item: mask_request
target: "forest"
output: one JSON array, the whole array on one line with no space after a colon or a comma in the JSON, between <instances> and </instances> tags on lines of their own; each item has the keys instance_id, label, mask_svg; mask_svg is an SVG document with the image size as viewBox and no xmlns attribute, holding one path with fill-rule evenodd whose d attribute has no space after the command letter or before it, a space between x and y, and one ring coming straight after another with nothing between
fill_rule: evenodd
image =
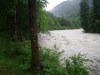
<instances>
[{"instance_id":1,"label":"forest","mask_svg":"<svg viewBox=\"0 0 100 75\"><path fill-rule=\"evenodd\" d=\"M56 50L50 49L43 47L40 45L38 40L40 32L42 34L49 34L49 31L56 30L70 30L83 28L85 34L86 33L99 34L100 32L100 0L92 0L92 6L89 5L89 0L80 0L80 10L78 14L78 16L62 17L58 17L54 15L54 14L47 11L44 8L47 6L48 2L47 0L0 0L0 75L90 75L89 72L89 68L88 70L86 66L83 65L89 60L85 59L85 56L79 53L78 55L74 55L64 60L64 64L61 64L60 58L63 52L62 51L60 52L57 51L56 45L54 46Z\"/></svg>"}]
</instances>

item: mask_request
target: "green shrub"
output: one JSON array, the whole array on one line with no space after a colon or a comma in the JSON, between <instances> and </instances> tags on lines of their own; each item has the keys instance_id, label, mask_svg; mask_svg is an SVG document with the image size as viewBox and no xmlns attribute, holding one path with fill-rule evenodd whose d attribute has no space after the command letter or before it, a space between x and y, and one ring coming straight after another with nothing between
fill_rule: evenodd
<instances>
[{"instance_id":1,"label":"green shrub","mask_svg":"<svg viewBox=\"0 0 100 75\"><path fill-rule=\"evenodd\" d=\"M17 41L15 42L9 41L11 42L7 42L7 45L4 51L2 51L2 55L3 53L5 57L6 56L10 58L15 58L21 56L29 56L31 50L30 49L30 42L28 41L21 42Z\"/></svg>"},{"instance_id":2,"label":"green shrub","mask_svg":"<svg viewBox=\"0 0 100 75\"><path fill-rule=\"evenodd\" d=\"M43 75L89 75L89 73L87 69L84 65L86 62L87 61L89 60L85 59L85 55L80 54L80 52L78 55L74 55L70 57L68 57L70 58L66 60L66 66L65 67L60 64L59 56L60 57L62 53L63 52L58 52L54 50L47 49L41 48L40 51L41 55L40 53L41 60L41 63L43 67L42 74Z\"/></svg>"},{"instance_id":3,"label":"green shrub","mask_svg":"<svg viewBox=\"0 0 100 75\"><path fill-rule=\"evenodd\" d=\"M41 63L43 67L42 74L43 75L64 75L64 69L60 63L59 58L61 56L61 52L57 52L56 50L52 50L44 48L41 48L40 51Z\"/></svg>"},{"instance_id":4,"label":"green shrub","mask_svg":"<svg viewBox=\"0 0 100 75\"><path fill-rule=\"evenodd\" d=\"M30 42L28 41L21 42L17 41L18 42L9 42L5 49L2 53L2 56L0 56L1 57L0 62L0 75L28 75L28 73L31 73L29 71L31 64L30 65L31 57Z\"/></svg>"},{"instance_id":5,"label":"green shrub","mask_svg":"<svg viewBox=\"0 0 100 75\"><path fill-rule=\"evenodd\" d=\"M0 75L28 75L28 73L27 69L29 66L29 64L24 61L26 63L19 63L19 61L6 58L2 57L0 61Z\"/></svg>"},{"instance_id":6,"label":"green shrub","mask_svg":"<svg viewBox=\"0 0 100 75\"><path fill-rule=\"evenodd\" d=\"M85 60L85 56L80 54L80 53L77 55L73 55L72 57L68 57L70 58L66 60L66 73L69 75L88 75L89 74L86 67L84 65L87 60L86 58Z\"/></svg>"},{"instance_id":7,"label":"green shrub","mask_svg":"<svg viewBox=\"0 0 100 75\"><path fill-rule=\"evenodd\" d=\"M80 55L75 55L66 60L66 65L65 67L61 65L60 61L62 61L58 58L61 56L62 52L58 52L57 50L53 50L45 48L41 48L40 46L40 54L41 70L41 75L88 75L88 71L87 70L84 66L84 62L86 62L86 61L83 57L83 56L79 54ZM1 54L0 57L0 74L3 75L32 75L30 74L31 62L31 54L30 43L29 41L25 41L23 42L10 42L10 44L8 46L9 50L8 48L9 51L4 51L7 53L3 53L3 57Z\"/></svg>"}]
</instances>

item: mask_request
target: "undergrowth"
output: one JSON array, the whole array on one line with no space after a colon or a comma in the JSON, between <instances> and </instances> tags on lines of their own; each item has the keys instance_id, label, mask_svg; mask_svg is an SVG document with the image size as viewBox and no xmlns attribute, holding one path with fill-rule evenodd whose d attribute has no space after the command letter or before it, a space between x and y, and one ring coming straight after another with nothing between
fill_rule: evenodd
<instances>
[{"instance_id":1,"label":"undergrowth","mask_svg":"<svg viewBox=\"0 0 100 75\"><path fill-rule=\"evenodd\" d=\"M31 62L30 64L31 60L31 54L30 43L29 41L25 41L23 42L9 42L5 49L2 49L5 51L2 51L2 55L0 55L0 75L31 75L30 72ZM84 56L80 54L76 55L73 55L73 56L66 59L66 66L62 66L60 62L61 60L58 58L61 56L62 52L58 52L57 50L53 50L45 48L41 48L40 46L40 59L42 68L41 71L41 75L88 75L88 72L86 67L84 67L84 63L86 62L85 58L83 58Z\"/></svg>"}]
</instances>

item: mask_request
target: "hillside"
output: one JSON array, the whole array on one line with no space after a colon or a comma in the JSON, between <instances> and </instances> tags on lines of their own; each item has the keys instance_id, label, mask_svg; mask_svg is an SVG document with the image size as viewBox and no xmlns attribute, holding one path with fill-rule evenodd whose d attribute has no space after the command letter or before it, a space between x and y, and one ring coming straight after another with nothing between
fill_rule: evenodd
<instances>
[{"instance_id":1,"label":"hillside","mask_svg":"<svg viewBox=\"0 0 100 75\"><path fill-rule=\"evenodd\" d=\"M54 7L50 12L54 14L55 16L60 17L66 17L64 18L69 17L75 17L79 16L80 6L80 0L73 0L69 1L65 1ZM89 0L90 4L92 3L92 0Z\"/></svg>"},{"instance_id":2,"label":"hillside","mask_svg":"<svg viewBox=\"0 0 100 75\"><path fill-rule=\"evenodd\" d=\"M54 14L54 15L58 17L60 17L64 16L62 17L67 16L65 17L77 16L79 13L79 7L80 9L79 4L80 1L78 0L77 1L75 0L73 1L65 1L53 8L50 12Z\"/></svg>"}]
</instances>

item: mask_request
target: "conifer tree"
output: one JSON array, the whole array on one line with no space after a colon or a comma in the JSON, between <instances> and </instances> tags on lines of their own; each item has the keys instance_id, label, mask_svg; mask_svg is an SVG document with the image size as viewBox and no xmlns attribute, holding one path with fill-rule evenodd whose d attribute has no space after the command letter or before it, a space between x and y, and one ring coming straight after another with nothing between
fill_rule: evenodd
<instances>
[{"instance_id":1,"label":"conifer tree","mask_svg":"<svg viewBox=\"0 0 100 75\"><path fill-rule=\"evenodd\" d=\"M93 28L94 28L93 32L100 33L100 0L93 0Z\"/></svg>"},{"instance_id":2,"label":"conifer tree","mask_svg":"<svg viewBox=\"0 0 100 75\"><path fill-rule=\"evenodd\" d=\"M80 7L80 12L81 24L82 28L86 31L84 32L89 32L89 20L88 22L89 18L89 15L88 17L89 13L89 5L88 0L81 0Z\"/></svg>"}]
</instances>

